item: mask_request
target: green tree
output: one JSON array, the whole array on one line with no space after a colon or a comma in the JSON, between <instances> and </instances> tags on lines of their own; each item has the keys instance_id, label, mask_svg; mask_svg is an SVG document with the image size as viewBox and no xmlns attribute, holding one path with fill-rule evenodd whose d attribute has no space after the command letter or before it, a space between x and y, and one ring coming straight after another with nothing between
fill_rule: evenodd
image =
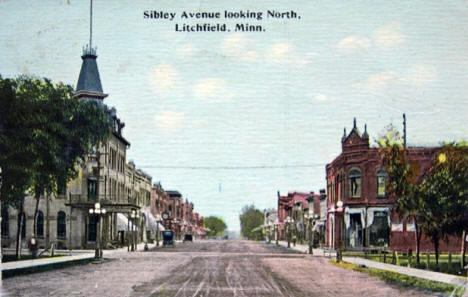
<instances>
[{"instance_id":1,"label":"green tree","mask_svg":"<svg viewBox=\"0 0 468 297\"><path fill-rule=\"evenodd\" d=\"M241 232L242 236L250 240L261 240L263 237L262 233L262 229L257 227L263 226L264 221L264 217L263 213L253 205L247 205L243 207L241 212L240 217Z\"/></svg>"},{"instance_id":2,"label":"green tree","mask_svg":"<svg viewBox=\"0 0 468 297\"><path fill-rule=\"evenodd\" d=\"M216 216L209 216L204 219L205 228L208 236L219 236L224 234L227 227L227 226L224 221L220 218Z\"/></svg>"},{"instance_id":3,"label":"green tree","mask_svg":"<svg viewBox=\"0 0 468 297\"><path fill-rule=\"evenodd\" d=\"M56 193L59 184L64 184L77 175L77 163L84 161L90 149L106 138L109 134L111 120L106 106L92 101L79 101L73 97L73 88L68 85L54 83L50 80L24 76L13 79L5 79L0 76L0 165L2 173L1 201L14 206L18 209L19 213L23 213L24 192L29 189L36 200L36 208L34 218L34 237L40 196L45 193L49 194ZM18 220L19 224L18 228L20 232L22 220ZM18 232L17 247L21 239Z\"/></svg>"},{"instance_id":4,"label":"green tree","mask_svg":"<svg viewBox=\"0 0 468 297\"><path fill-rule=\"evenodd\" d=\"M417 181L420 169L418 163L407 160L406 150L403 146L403 141L398 131L392 124L386 127L384 132L377 141L379 154L388 176L387 180L388 194L397 198L394 205L394 210L399 214L401 219L413 220L415 227L416 259L418 264L420 261L420 244L422 233L419 225L421 220L423 220L421 209L424 209L424 200L421 196L421 188Z\"/></svg>"},{"instance_id":5,"label":"green tree","mask_svg":"<svg viewBox=\"0 0 468 297\"><path fill-rule=\"evenodd\" d=\"M465 237L468 229L468 146L463 142L458 143L449 143L444 145L438 150L434 156L431 169L423 181L424 191L423 197L425 197L427 206L424 212L427 218L425 225L425 232L431 239L434 245L436 252L436 262L438 265L438 248L440 239L447 239L448 235L460 236L462 240L461 255L462 253L462 265L465 265L464 258L466 251Z\"/></svg>"}]
</instances>

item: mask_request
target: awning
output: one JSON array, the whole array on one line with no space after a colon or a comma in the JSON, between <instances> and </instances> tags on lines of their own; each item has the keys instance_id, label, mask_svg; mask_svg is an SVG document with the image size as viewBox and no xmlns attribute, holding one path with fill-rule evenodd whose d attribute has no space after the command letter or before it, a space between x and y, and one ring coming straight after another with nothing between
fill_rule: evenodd
<instances>
[{"instance_id":1,"label":"awning","mask_svg":"<svg viewBox=\"0 0 468 297\"><path fill-rule=\"evenodd\" d=\"M146 219L146 229L149 231L163 231L165 230L164 226L160 223L158 223L156 219L151 212L149 208L144 208L146 209L142 209L142 211L145 215Z\"/></svg>"},{"instance_id":2,"label":"awning","mask_svg":"<svg viewBox=\"0 0 468 297\"><path fill-rule=\"evenodd\" d=\"M129 223L128 224L128 219L125 215L121 213L117 213L117 230L120 231L128 231Z\"/></svg>"},{"instance_id":3,"label":"awning","mask_svg":"<svg viewBox=\"0 0 468 297\"><path fill-rule=\"evenodd\" d=\"M117 230L119 231L132 231L132 224L131 220L130 223L126 215L122 213L117 213ZM139 230L138 226L136 223L133 227L133 231L135 231Z\"/></svg>"}]
</instances>

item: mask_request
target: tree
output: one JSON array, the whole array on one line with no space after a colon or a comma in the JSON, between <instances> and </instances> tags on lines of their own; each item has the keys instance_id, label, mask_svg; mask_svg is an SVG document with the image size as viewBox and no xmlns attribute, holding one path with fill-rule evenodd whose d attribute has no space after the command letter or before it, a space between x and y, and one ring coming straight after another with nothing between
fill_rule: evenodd
<instances>
[{"instance_id":1,"label":"tree","mask_svg":"<svg viewBox=\"0 0 468 297\"><path fill-rule=\"evenodd\" d=\"M264 221L264 217L263 213L259 210L253 205L247 205L243 207L241 213L240 217L241 233L244 237L250 240L260 240L263 238L262 231L258 227L263 225Z\"/></svg>"},{"instance_id":2,"label":"tree","mask_svg":"<svg viewBox=\"0 0 468 297\"><path fill-rule=\"evenodd\" d=\"M416 259L418 264L420 261L420 244L422 233L419 224L422 219L421 209L423 209L424 201L420 195L421 190L420 186L416 183L420 168L417 162L410 162L407 158L405 148L403 146L403 141L399 133L393 125L390 125L385 128L385 132L381 135L377 141L378 145L378 150L383 164L387 173L387 183L389 195L397 197L394 206L394 210L404 219L412 219L415 225Z\"/></svg>"},{"instance_id":3,"label":"tree","mask_svg":"<svg viewBox=\"0 0 468 297\"><path fill-rule=\"evenodd\" d=\"M73 88L68 85L54 83L50 80L24 76L13 79L3 79L0 75L0 165L2 172L1 201L17 207L19 214L23 212L24 192L29 189L36 200L33 237L34 237L40 196L45 193L49 194L57 192L58 185L63 184L75 177L78 171L77 163L84 161L90 149L95 146L109 135L111 119L105 105L90 101L79 101L73 97ZM17 254L21 238L18 235L17 246ZM22 220L19 220L18 229L20 232Z\"/></svg>"},{"instance_id":4,"label":"tree","mask_svg":"<svg viewBox=\"0 0 468 297\"><path fill-rule=\"evenodd\" d=\"M227 226L224 221L220 218L216 216L209 216L204 219L205 227L208 236L219 236L224 234L227 227Z\"/></svg>"},{"instance_id":5,"label":"tree","mask_svg":"<svg viewBox=\"0 0 468 297\"><path fill-rule=\"evenodd\" d=\"M424 212L430 215L427 223L430 227L426 231L431 238L436 251L436 262L438 265L438 240L447 238L448 235L460 236L462 240L461 252L462 256L462 265L464 268L465 262L464 258L466 251L466 246L465 239L468 228L468 147L465 142L449 143L444 145L438 150L434 156L431 169L424 181L426 203L429 207Z\"/></svg>"},{"instance_id":6,"label":"tree","mask_svg":"<svg viewBox=\"0 0 468 297\"><path fill-rule=\"evenodd\" d=\"M433 244L436 256L436 263L438 267L439 249L439 240L448 239L448 235L462 236L462 265L464 265L464 256L466 252L465 238L468 226L468 148L465 142L445 144L435 152L431 167L422 174L417 162L407 161L406 152L399 140L399 133L390 125L385 135L378 140L380 156L388 174L389 193L396 197L395 210L404 217L414 219L416 230L416 248L417 262L419 263L420 238L423 233L429 237Z\"/></svg>"}]
</instances>

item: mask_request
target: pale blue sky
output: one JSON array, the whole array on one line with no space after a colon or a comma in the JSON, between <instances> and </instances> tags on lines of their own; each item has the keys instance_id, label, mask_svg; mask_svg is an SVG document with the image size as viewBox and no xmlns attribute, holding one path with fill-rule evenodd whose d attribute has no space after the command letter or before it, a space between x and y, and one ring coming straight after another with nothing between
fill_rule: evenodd
<instances>
[{"instance_id":1,"label":"pale blue sky","mask_svg":"<svg viewBox=\"0 0 468 297\"><path fill-rule=\"evenodd\" d=\"M468 108L466 102L468 75L468 1L322 1L163 1L155 0L127 1L94 0L93 45L97 45L98 63L107 104L117 108L119 117L126 123L124 134L132 144L127 157L153 176L153 182L160 181L165 189L176 189L195 204L196 210L205 216L213 214L223 217L231 229L239 230L238 216L242 206L252 202L261 209L276 206L276 191L317 191L325 186L325 165L340 153L343 126L350 130L355 116L360 130L367 122L371 143L389 122L401 128L401 113L406 112L408 120L408 141L410 145L434 145L441 141L466 139ZM89 1L38 1L2 0L0 4L0 73L4 76L15 76L22 73L33 74L76 85L81 63L81 49L89 40ZM178 17L184 11L260 11L265 15L267 10L296 11L302 19L280 20L239 20L239 23L262 24L267 32L225 32L186 33L174 32L175 23L194 23ZM159 10L178 13L174 21L143 19L143 10ZM160 166L215 167L219 169L184 168L171 169ZM221 20L199 20L199 22L226 23L231 26L237 22ZM255 167L261 166L281 167L224 169L219 167Z\"/></svg>"}]
</instances>

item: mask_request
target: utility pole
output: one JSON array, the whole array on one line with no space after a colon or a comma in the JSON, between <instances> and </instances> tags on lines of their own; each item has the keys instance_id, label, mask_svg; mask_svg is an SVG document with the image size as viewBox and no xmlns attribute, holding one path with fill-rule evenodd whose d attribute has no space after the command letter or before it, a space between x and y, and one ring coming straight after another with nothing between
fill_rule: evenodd
<instances>
[{"instance_id":1,"label":"utility pole","mask_svg":"<svg viewBox=\"0 0 468 297\"><path fill-rule=\"evenodd\" d=\"M406 116L404 112L403 114L403 135L404 149L406 150L407 145L406 134Z\"/></svg>"}]
</instances>

